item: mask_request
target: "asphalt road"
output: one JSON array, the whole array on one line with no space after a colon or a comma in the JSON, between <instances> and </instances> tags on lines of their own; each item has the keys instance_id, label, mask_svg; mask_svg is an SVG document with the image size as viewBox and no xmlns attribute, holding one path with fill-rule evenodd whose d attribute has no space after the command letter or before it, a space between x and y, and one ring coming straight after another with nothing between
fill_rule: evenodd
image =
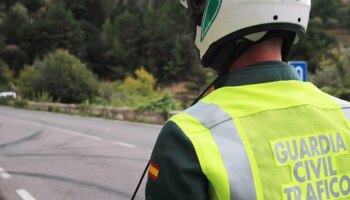
<instances>
[{"instance_id":1,"label":"asphalt road","mask_svg":"<svg viewBox=\"0 0 350 200\"><path fill-rule=\"evenodd\" d=\"M34 111L28 111L5 107L0 107L0 190L7 200L119 200L130 199L134 189L151 154L152 149L161 127L156 125L150 125L76 116ZM136 199L144 199L144 183Z\"/></svg>"}]
</instances>

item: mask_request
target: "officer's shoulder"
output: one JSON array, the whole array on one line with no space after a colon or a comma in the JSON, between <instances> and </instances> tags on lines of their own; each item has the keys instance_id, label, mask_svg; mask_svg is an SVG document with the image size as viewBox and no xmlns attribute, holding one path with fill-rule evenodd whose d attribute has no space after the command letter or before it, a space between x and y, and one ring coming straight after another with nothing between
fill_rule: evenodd
<instances>
[{"instance_id":1,"label":"officer's shoulder","mask_svg":"<svg viewBox=\"0 0 350 200\"><path fill-rule=\"evenodd\" d=\"M202 102L198 102L198 103L190 107L184 111L173 116L169 119L169 122L175 123L178 127L179 125L180 129L187 133L199 132L208 130L209 127L214 127L215 125L220 123L220 122L225 119L221 116L215 115L211 115L212 113L211 112L215 111L216 106L213 104L207 104ZM208 128L208 124L210 124L209 126Z\"/></svg>"},{"instance_id":2,"label":"officer's shoulder","mask_svg":"<svg viewBox=\"0 0 350 200\"><path fill-rule=\"evenodd\" d=\"M191 113L200 111L201 107L200 104L197 103L189 107L183 111L179 112L174 112L172 116L168 121L169 122L173 122L177 124L188 123L192 121L196 121L196 120L191 114Z\"/></svg>"},{"instance_id":3,"label":"officer's shoulder","mask_svg":"<svg viewBox=\"0 0 350 200\"><path fill-rule=\"evenodd\" d=\"M332 96L335 101L339 104L342 109L350 109L350 102L344 100L336 97Z\"/></svg>"},{"instance_id":4,"label":"officer's shoulder","mask_svg":"<svg viewBox=\"0 0 350 200\"><path fill-rule=\"evenodd\" d=\"M174 124L179 127L182 131L188 131L188 129L191 129L193 131L199 131L204 129L198 120L189 113L189 109L186 109L186 110L171 117L167 122L164 127L170 127L174 125ZM190 107L191 108L194 106ZM190 128L187 127L192 127Z\"/></svg>"}]
</instances>

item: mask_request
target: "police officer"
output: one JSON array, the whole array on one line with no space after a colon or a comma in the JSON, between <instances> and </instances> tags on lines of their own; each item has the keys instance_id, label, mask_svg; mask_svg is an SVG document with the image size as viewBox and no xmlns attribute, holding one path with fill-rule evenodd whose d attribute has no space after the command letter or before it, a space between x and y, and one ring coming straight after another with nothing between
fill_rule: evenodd
<instances>
[{"instance_id":1,"label":"police officer","mask_svg":"<svg viewBox=\"0 0 350 200\"><path fill-rule=\"evenodd\" d=\"M267 200L336 199L341 198L350 199L350 104L322 92L312 84L299 81L295 70L284 62L289 54L290 49L304 38L309 18L311 0L182 0L181 3L190 11L196 22L196 45L199 50L201 61L204 67L211 67L221 75L212 85L215 90L184 112L173 117L165 124L158 138L152 154L149 169L149 176L146 188L146 199L152 200L191 199L247 200L262 199Z\"/></svg>"}]
</instances>

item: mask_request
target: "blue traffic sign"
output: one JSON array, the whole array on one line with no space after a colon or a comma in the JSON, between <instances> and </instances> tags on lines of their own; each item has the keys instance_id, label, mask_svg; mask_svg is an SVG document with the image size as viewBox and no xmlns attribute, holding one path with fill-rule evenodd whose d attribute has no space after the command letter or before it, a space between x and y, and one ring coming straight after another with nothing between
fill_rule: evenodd
<instances>
[{"instance_id":1,"label":"blue traffic sign","mask_svg":"<svg viewBox=\"0 0 350 200\"><path fill-rule=\"evenodd\" d=\"M307 80L307 62L305 61L292 61L288 62L288 64L294 67L295 67L296 70L299 76L300 80L306 82Z\"/></svg>"}]
</instances>

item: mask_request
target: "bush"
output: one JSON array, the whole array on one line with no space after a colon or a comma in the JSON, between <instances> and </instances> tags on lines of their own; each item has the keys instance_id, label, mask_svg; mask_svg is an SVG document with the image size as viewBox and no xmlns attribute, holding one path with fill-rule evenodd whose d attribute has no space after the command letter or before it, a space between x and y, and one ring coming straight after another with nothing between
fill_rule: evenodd
<instances>
[{"instance_id":1,"label":"bush","mask_svg":"<svg viewBox=\"0 0 350 200\"><path fill-rule=\"evenodd\" d=\"M4 61L0 60L0 90L11 90L11 83L12 73L9 69L7 65Z\"/></svg>"},{"instance_id":2,"label":"bush","mask_svg":"<svg viewBox=\"0 0 350 200\"><path fill-rule=\"evenodd\" d=\"M325 86L325 87L320 88L323 89L321 90L331 95L338 97L338 98L350 101L350 89L344 88L337 88Z\"/></svg>"},{"instance_id":3,"label":"bush","mask_svg":"<svg viewBox=\"0 0 350 200\"><path fill-rule=\"evenodd\" d=\"M14 101L14 107L20 108L24 108L28 107L28 101L23 99L19 100Z\"/></svg>"},{"instance_id":4,"label":"bush","mask_svg":"<svg viewBox=\"0 0 350 200\"><path fill-rule=\"evenodd\" d=\"M21 72L19 83L19 88L22 95L26 98L35 99L38 95L41 96L45 94L54 101L58 101L64 103L80 103L86 100L91 100L97 93L98 82L96 78L86 67L80 60L65 50L58 50L48 56L42 61L35 62L33 66L28 66Z\"/></svg>"},{"instance_id":5,"label":"bush","mask_svg":"<svg viewBox=\"0 0 350 200\"><path fill-rule=\"evenodd\" d=\"M111 105L119 107L125 107L136 108L144 102L159 96L159 91L155 87L156 83L156 79L148 72L145 69L141 68L135 71L135 77L130 76L125 78L123 82L116 82L111 86L115 89L111 98Z\"/></svg>"},{"instance_id":6,"label":"bush","mask_svg":"<svg viewBox=\"0 0 350 200\"><path fill-rule=\"evenodd\" d=\"M10 104L10 102L14 99L11 97L0 97L0 105L5 105L5 106Z\"/></svg>"},{"instance_id":7,"label":"bush","mask_svg":"<svg viewBox=\"0 0 350 200\"><path fill-rule=\"evenodd\" d=\"M107 105L112 99L116 89L118 87L119 83L115 82L100 82L99 84L98 95L97 97L93 99L92 103L94 104L101 105Z\"/></svg>"},{"instance_id":8,"label":"bush","mask_svg":"<svg viewBox=\"0 0 350 200\"><path fill-rule=\"evenodd\" d=\"M125 93L134 94L138 94L143 96L146 95L153 95L155 91L155 88L156 80L153 76L153 75L148 72L143 68L139 68L135 72L136 77L126 77L122 86L121 91L122 89Z\"/></svg>"},{"instance_id":9,"label":"bush","mask_svg":"<svg viewBox=\"0 0 350 200\"><path fill-rule=\"evenodd\" d=\"M87 100L78 105L78 107L81 113L86 114L84 113L88 113L91 106L90 107L90 102Z\"/></svg>"},{"instance_id":10,"label":"bush","mask_svg":"<svg viewBox=\"0 0 350 200\"><path fill-rule=\"evenodd\" d=\"M169 95L164 93L156 88L156 80L153 75L148 72L143 68L135 70L135 76L130 76L125 78L123 82L105 83L101 83L100 86L99 92L102 97L109 100L111 105L117 107L127 107L139 110L140 111L154 111L164 113L166 113L171 110L179 109L180 107L178 102Z\"/></svg>"},{"instance_id":11,"label":"bush","mask_svg":"<svg viewBox=\"0 0 350 200\"><path fill-rule=\"evenodd\" d=\"M343 85L342 79L339 70L334 66L328 66L330 67L325 67L322 69L317 71L315 75L310 75L310 80L316 85L321 88L325 86L334 87L342 87Z\"/></svg>"},{"instance_id":12,"label":"bush","mask_svg":"<svg viewBox=\"0 0 350 200\"><path fill-rule=\"evenodd\" d=\"M349 69L350 63L350 48L344 48L340 47L331 49L328 56L323 56L322 60L319 63L320 69L316 71L316 73L310 76L310 80L319 87L325 92L337 97L342 98L340 99L350 100L350 73Z\"/></svg>"},{"instance_id":13,"label":"bush","mask_svg":"<svg viewBox=\"0 0 350 200\"><path fill-rule=\"evenodd\" d=\"M141 111L153 111L160 112L164 114L168 113L169 111L174 110L180 109L180 106L178 102L173 98L167 94L166 94L162 96L162 97L148 101L140 105L137 109Z\"/></svg>"},{"instance_id":14,"label":"bush","mask_svg":"<svg viewBox=\"0 0 350 200\"><path fill-rule=\"evenodd\" d=\"M37 102L45 102L50 103L54 102L53 99L48 92L40 92L42 93L34 94L34 96L33 100Z\"/></svg>"}]
</instances>

